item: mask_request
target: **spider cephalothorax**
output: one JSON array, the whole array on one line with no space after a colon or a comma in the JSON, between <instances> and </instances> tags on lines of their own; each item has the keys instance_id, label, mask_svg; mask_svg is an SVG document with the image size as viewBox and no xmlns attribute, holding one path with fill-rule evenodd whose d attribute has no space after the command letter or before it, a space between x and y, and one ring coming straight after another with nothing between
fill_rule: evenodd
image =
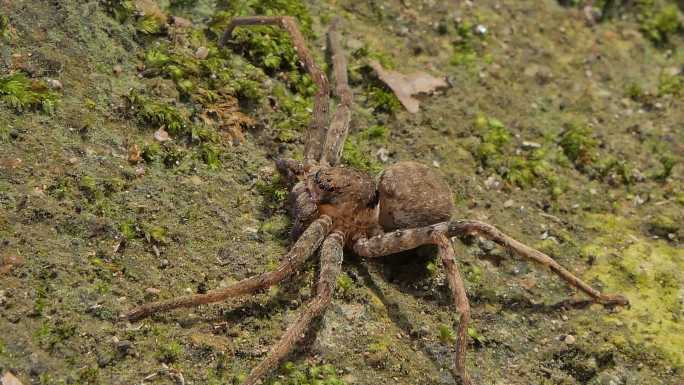
<instances>
[{"instance_id":1,"label":"spider cephalothorax","mask_svg":"<svg viewBox=\"0 0 684 385\"><path fill-rule=\"evenodd\" d=\"M293 19L287 16L234 18L224 35L222 45L229 39L234 28L241 25L272 24L281 26L291 34L297 53L318 88L314 101L314 113L308 133L303 162L291 160L278 160L275 165L291 187L289 202L293 221L293 237L296 241L277 269L244 279L230 286L205 293L178 297L142 305L123 315L123 319L136 320L161 311L221 301L236 296L255 293L278 283L296 272L308 258L320 252L320 271L315 297L307 303L300 316L271 349L266 358L253 369L243 384L254 385L269 373L292 349L316 317L320 316L331 302L337 276L340 272L344 248L366 258L382 257L428 244L437 245L439 257L446 272L454 303L459 315L454 373L466 385L472 384L466 369L467 326L470 318L470 310L465 288L458 269L451 238L475 234L491 240L513 252L546 267L569 284L590 296L593 301L606 305L628 305L627 299L619 295L604 294L585 283L544 253L529 247L485 223L471 220L450 220L453 209L451 193L448 185L439 174L426 166L413 162L400 162L387 168L377 180L360 171L339 166L341 147L348 133L352 96L347 81L346 62L341 50L340 37L333 23L329 35L335 82L335 94L340 101L328 125L329 89L326 76L316 66Z\"/></svg>"}]
</instances>

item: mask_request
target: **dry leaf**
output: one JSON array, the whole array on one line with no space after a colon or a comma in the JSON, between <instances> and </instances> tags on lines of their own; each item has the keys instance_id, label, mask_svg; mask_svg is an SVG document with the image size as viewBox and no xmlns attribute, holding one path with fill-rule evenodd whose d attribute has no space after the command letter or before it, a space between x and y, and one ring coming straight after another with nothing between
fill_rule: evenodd
<instances>
[{"instance_id":1,"label":"dry leaf","mask_svg":"<svg viewBox=\"0 0 684 385\"><path fill-rule=\"evenodd\" d=\"M163 126L162 126L154 133L154 137L157 141L162 142L168 141L171 140L171 139L167 131L166 132Z\"/></svg>"},{"instance_id":2,"label":"dry leaf","mask_svg":"<svg viewBox=\"0 0 684 385\"><path fill-rule=\"evenodd\" d=\"M134 164L138 163L141 159L141 151L138 145L137 144L133 144L129 149L128 156L128 161L133 164Z\"/></svg>"},{"instance_id":3,"label":"dry leaf","mask_svg":"<svg viewBox=\"0 0 684 385\"><path fill-rule=\"evenodd\" d=\"M379 79L387 85L392 90L399 100L410 113L418 113L420 101L412 96L422 93L431 93L440 88L444 88L449 86L444 78L438 78L423 72L417 72L407 75L394 71L385 69L376 61L370 61L370 65L378 75Z\"/></svg>"},{"instance_id":4,"label":"dry leaf","mask_svg":"<svg viewBox=\"0 0 684 385\"><path fill-rule=\"evenodd\" d=\"M21 267L24 263L24 258L18 255L7 255L0 263L0 275L6 274L16 267Z\"/></svg>"},{"instance_id":5,"label":"dry leaf","mask_svg":"<svg viewBox=\"0 0 684 385\"><path fill-rule=\"evenodd\" d=\"M0 384L3 385L23 385L21 381L17 378L10 372L9 371L4 373L2 377L0 379Z\"/></svg>"}]
</instances>

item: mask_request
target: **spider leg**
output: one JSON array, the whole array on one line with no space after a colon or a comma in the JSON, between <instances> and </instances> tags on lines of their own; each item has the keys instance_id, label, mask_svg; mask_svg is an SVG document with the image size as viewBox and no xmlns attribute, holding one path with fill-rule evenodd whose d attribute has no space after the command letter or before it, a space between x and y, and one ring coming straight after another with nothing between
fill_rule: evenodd
<instances>
[{"instance_id":1,"label":"spider leg","mask_svg":"<svg viewBox=\"0 0 684 385\"><path fill-rule=\"evenodd\" d=\"M296 322L289 327L281 338L270 350L266 358L257 365L250 373L243 385L254 385L276 367L278 363L290 353L298 341L303 337L313 320L321 315L330 303L336 283L336 279L340 272L343 255L344 236L341 232L335 231L326 238L321 248L321 264L316 296L308 303Z\"/></svg>"},{"instance_id":2,"label":"spider leg","mask_svg":"<svg viewBox=\"0 0 684 385\"><path fill-rule=\"evenodd\" d=\"M548 268L572 286L584 292L597 302L606 305L628 305L629 301L624 296L617 294L604 294L584 282L547 255L518 241L503 233L493 226L479 221L467 220L456 220L449 222L444 222L425 227L396 231L372 237L358 240L354 245L353 249L358 255L368 257L377 257L391 254L401 251L412 249L420 245L432 243L432 233L437 232L445 232L449 237L473 234L478 234L485 237L525 258L532 260Z\"/></svg>"},{"instance_id":3,"label":"spider leg","mask_svg":"<svg viewBox=\"0 0 684 385\"><path fill-rule=\"evenodd\" d=\"M347 60L342 49L340 32L337 29L339 22L339 18L336 18L331 25L328 34L329 45L332 58L333 73L335 82L334 94L339 98L339 104L333 116L328 130L325 139L320 160L320 164L327 164L334 166L339 162L344 142L348 133L351 116L351 107L353 100L353 95L348 83L347 64Z\"/></svg>"},{"instance_id":4,"label":"spider leg","mask_svg":"<svg viewBox=\"0 0 684 385\"><path fill-rule=\"evenodd\" d=\"M122 315L121 318L133 321L149 316L156 313L182 307L192 307L204 304L218 302L228 298L255 292L278 283L295 272L318 248L322 241L329 232L332 225L331 219L324 215L312 223L293 246L279 267L272 271L244 279L226 288L209 291L208 293L183 296L161 301L148 303L137 307Z\"/></svg>"},{"instance_id":5,"label":"spider leg","mask_svg":"<svg viewBox=\"0 0 684 385\"><path fill-rule=\"evenodd\" d=\"M434 243L438 246L439 256L447 273L447 278L452 292L452 296L455 305L460 315L458 330L457 335L455 365L456 375L461 378L463 385L471 385L471 381L467 373L466 368L467 330L468 324L470 320L470 307L465 288L465 286L456 263L454 250L450 239L442 232L435 232L433 236Z\"/></svg>"},{"instance_id":6,"label":"spider leg","mask_svg":"<svg viewBox=\"0 0 684 385\"><path fill-rule=\"evenodd\" d=\"M326 75L319 69L306 45L305 39L300 31L294 18L290 16L249 16L247 17L237 17L231 20L219 42L219 46L224 46L230 39L235 28L240 26L257 25L276 25L286 30L291 37L295 50L304 66L318 89L314 97L314 110L308 131L304 154L305 164L311 164L320 158L322 150L321 145L324 139L329 116L329 85Z\"/></svg>"}]
</instances>

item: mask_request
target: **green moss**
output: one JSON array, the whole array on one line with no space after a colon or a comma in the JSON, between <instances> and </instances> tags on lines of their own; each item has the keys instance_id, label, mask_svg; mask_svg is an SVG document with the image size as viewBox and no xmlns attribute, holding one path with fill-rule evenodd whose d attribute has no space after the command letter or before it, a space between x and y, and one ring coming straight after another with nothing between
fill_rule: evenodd
<instances>
[{"instance_id":1,"label":"green moss","mask_svg":"<svg viewBox=\"0 0 684 385\"><path fill-rule=\"evenodd\" d=\"M165 32L166 26L165 20L160 18L155 15L144 15L137 19L135 26L137 31L144 34L149 35L153 35L160 34Z\"/></svg>"},{"instance_id":2,"label":"green moss","mask_svg":"<svg viewBox=\"0 0 684 385\"><path fill-rule=\"evenodd\" d=\"M178 360L183 352L183 347L179 342L175 341L169 341L164 343L160 343L157 348L156 357L159 361L166 363L172 363Z\"/></svg>"},{"instance_id":3,"label":"green moss","mask_svg":"<svg viewBox=\"0 0 684 385\"><path fill-rule=\"evenodd\" d=\"M464 66L469 67L476 63L483 50L483 46L482 44L485 38L485 35L477 34L474 31L474 24L469 21L463 21L456 24L454 42L453 40L454 52L450 62L453 65Z\"/></svg>"},{"instance_id":4,"label":"green moss","mask_svg":"<svg viewBox=\"0 0 684 385\"><path fill-rule=\"evenodd\" d=\"M9 17L3 14L0 14L0 39L5 40L7 41L11 39L12 35L12 31Z\"/></svg>"},{"instance_id":5,"label":"green moss","mask_svg":"<svg viewBox=\"0 0 684 385\"><path fill-rule=\"evenodd\" d=\"M0 101L19 112L30 109L39 109L46 113L50 114L54 112L58 98L57 94L48 90L47 86L44 82L38 81L32 81L22 72L16 72L14 73L0 77Z\"/></svg>"},{"instance_id":6,"label":"green moss","mask_svg":"<svg viewBox=\"0 0 684 385\"><path fill-rule=\"evenodd\" d=\"M134 15L136 10L135 5L133 0L101 0L101 2L104 7L114 18L120 22L124 22Z\"/></svg>"},{"instance_id":7,"label":"green moss","mask_svg":"<svg viewBox=\"0 0 684 385\"><path fill-rule=\"evenodd\" d=\"M445 344L452 344L456 342L456 336L452 328L447 325L443 324L440 324L438 328L438 337L441 342Z\"/></svg>"},{"instance_id":8,"label":"green moss","mask_svg":"<svg viewBox=\"0 0 684 385\"><path fill-rule=\"evenodd\" d=\"M390 130L386 127L381 125L373 125L364 130L361 134L361 136L370 140L383 140L387 139Z\"/></svg>"},{"instance_id":9,"label":"green moss","mask_svg":"<svg viewBox=\"0 0 684 385\"><path fill-rule=\"evenodd\" d=\"M401 104L395 94L384 85L377 84L373 84L368 86L365 90L366 102L367 106L378 112L391 113L395 112L401 108Z\"/></svg>"},{"instance_id":10,"label":"green moss","mask_svg":"<svg viewBox=\"0 0 684 385\"><path fill-rule=\"evenodd\" d=\"M217 146L210 144L206 143L201 145L199 149L200 156L201 158L210 170L218 170L221 164L220 155L220 150Z\"/></svg>"},{"instance_id":11,"label":"green moss","mask_svg":"<svg viewBox=\"0 0 684 385\"><path fill-rule=\"evenodd\" d=\"M582 250L583 255L592 255L595 261L593 265L583 276L591 281L599 282L606 292L621 293L630 300L630 307L606 316L607 321L620 326L626 332L621 336L627 341L617 346L638 345L660 351L669 364L680 368L684 367L684 352L680 349L684 344L684 326L680 321L684 315L682 308L679 288L684 284L684 279L681 275L671 273L684 271L684 250L661 240L654 240L643 237L636 229L637 225L625 218L607 214L587 214L585 221L587 228L594 231L596 235Z\"/></svg>"},{"instance_id":12,"label":"green moss","mask_svg":"<svg viewBox=\"0 0 684 385\"><path fill-rule=\"evenodd\" d=\"M272 74L278 72L284 72L288 74L285 78L289 85L300 94L310 96L315 93L315 88L309 76L304 74L301 69L300 61L288 34L280 28L267 26L251 26L236 28L231 39L233 47L254 64ZM312 37L312 20L307 8L302 1L294 0L249 0L237 2L220 2L220 6L223 10L215 15L210 24L210 28L217 36L221 36L231 19L237 16L260 15L287 15L295 17L304 36L308 38Z\"/></svg>"},{"instance_id":13,"label":"green moss","mask_svg":"<svg viewBox=\"0 0 684 385\"><path fill-rule=\"evenodd\" d=\"M255 182L255 187L258 192L263 195L269 205L276 206L281 206L287 197L288 193L285 182L278 174L268 181L260 179Z\"/></svg>"},{"instance_id":14,"label":"green moss","mask_svg":"<svg viewBox=\"0 0 684 385\"><path fill-rule=\"evenodd\" d=\"M345 142L342 153L342 161L346 164L356 169L372 173L377 173L381 171L382 167L379 163L369 156L364 148L368 145L365 141L357 135L349 135Z\"/></svg>"},{"instance_id":15,"label":"green moss","mask_svg":"<svg viewBox=\"0 0 684 385\"><path fill-rule=\"evenodd\" d=\"M593 131L587 126L583 126L572 124L568 124L561 135L561 139L559 143L565 154L580 170L592 164L596 158L596 149L598 145L598 141L594 137Z\"/></svg>"},{"instance_id":16,"label":"green moss","mask_svg":"<svg viewBox=\"0 0 684 385\"><path fill-rule=\"evenodd\" d=\"M353 288L353 280L345 273L341 273L337 278L336 282L338 291L343 297L347 297L351 292Z\"/></svg>"},{"instance_id":17,"label":"green moss","mask_svg":"<svg viewBox=\"0 0 684 385\"><path fill-rule=\"evenodd\" d=\"M98 186L97 181L93 177L88 175L85 175L80 178L79 183L79 188L85 197L90 201L97 201L102 199L104 195Z\"/></svg>"},{"instance_id":18,"label":"green moss","mask_svg":"<svg viewBox=\"0 0 684 385\"><path fill-rule=\"evenodd\" d=\"M262 223L260 229L262 232L276 238L282 238L286 237L288 228L290 223L289 218L284 215L276 215L271 217Z\"/></svg>"},{"instance_id":19,"label":"green moss","mask_svg":"<svg viewBox=\"0 0 684 385\"><path fill-rule=\"evenodd\" d=\"M679 19L680 15L676 4L668 4L661 0L638 0L636 3L636 9L638 10L637 19L640 25L640 29L644 36L656 44L660 44L667 43L671 35L680 30L681 26Z\"/></svg>"},{"instance_id":20,"label":"green moss","mask_svg":"<svg viewBox=\"0 0 684 385\"><path fill-rule=\"evenodd\" d=\"M678 97L684 97L684 77L681 75L671 75L664 73L662 73L659 78L658 89L658 96L672 95Z\"/></svg>"},{"instance_id":21,"label":"green moss","mask_svg":"<svg viewBox=\"0 0 684 385\"><path fill-rule=\"evenodd\" d=\"M337 370L332 364L316 365L304 365L298 366L291 362L287 362L280 367L282 375L277 379L272 379L265 383L269 385L346 385L346 383L337 377Z\"/></svg>"},{"instance_id":22,"label":"green moss","mask_svg":"<svg viewBox=\"0 0 684 385\"><path fill-rule=\"evenodd\" d=\"M178 109L167 103L160 102L144 96L135 90L132 90L127 97L130 108L138 119L143 123L151 126L155 129L164 126L171 135L178 136L190 134L190 124L184 114Z\"/></svg>"}]
</instances>

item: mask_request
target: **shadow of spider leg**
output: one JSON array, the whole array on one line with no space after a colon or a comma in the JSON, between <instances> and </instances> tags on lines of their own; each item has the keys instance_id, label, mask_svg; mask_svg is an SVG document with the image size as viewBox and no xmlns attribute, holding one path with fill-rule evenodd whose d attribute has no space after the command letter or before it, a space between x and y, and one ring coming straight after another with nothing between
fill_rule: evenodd
<instances>
[{"instance_id":1,"label":"shadow of spider leg","mask_svg":"<svg viewBox=\"0 0 684 385\"><path fill-rule=\"evenodd\" d=\"M564 268L549 256L518 241L503 233L491 225L482 222L469 220L455 220L417 228L398 230L368 238L363 238L356 241L353 247L354 252L359 256L372 258L384 256L412 249L425 244L436 244L439 248L440 256L446 270L456 305L461 314L457 344L456 367L457 373L462 379L464 385L470 384L465 367L466 329L469 316L469 307L461 279L453 259L453 251L448 237L460 236L477 234L489 239L521 256L547 267L570 285L582 291L588 295L596 302L608 306L620 305L625 306L629 304L628 299L618 294L605 294L593 288Z\"/></svg>"},{"instance_id":2,"label":"shadow of spider leg","mask_svg":"<svg viewBox=\"0 0 684 385\"><path fill-rule=\"evenodd\" d=\"M168 300L148 303L135 308L122 315L121 318L133 321L149 316L156 313L182 307L193 307L203 304L218 302L236 296L253 293L279 283L299 269L304 263L318 248L325 237L331 231L332 221L328 216L322 216L311 224L293 246L277 269L244 279L226 288L210 291L205 294L190 295L173 298Z\"/></svg>"},{"instance_id":3,"label":"shadow of spider leg","mask_svg":"<svg viewBox=\"0 0 684 385\"><path fill-rule=\"evenodd\" d=\"M340 273L343 256L344 235L339 231L335 231L325 239L321 248L319 277L316 290L316 296L306 304L303 311L295 323L290 326L276 344L270 350L266 358L253 369L242 385L251 385L255 384L275 368L281 360L285 358L293 349L295 345L305 334L314 319L322 315L331 302L336 283L337 277Z\"/></svg>"}]
</instances>

